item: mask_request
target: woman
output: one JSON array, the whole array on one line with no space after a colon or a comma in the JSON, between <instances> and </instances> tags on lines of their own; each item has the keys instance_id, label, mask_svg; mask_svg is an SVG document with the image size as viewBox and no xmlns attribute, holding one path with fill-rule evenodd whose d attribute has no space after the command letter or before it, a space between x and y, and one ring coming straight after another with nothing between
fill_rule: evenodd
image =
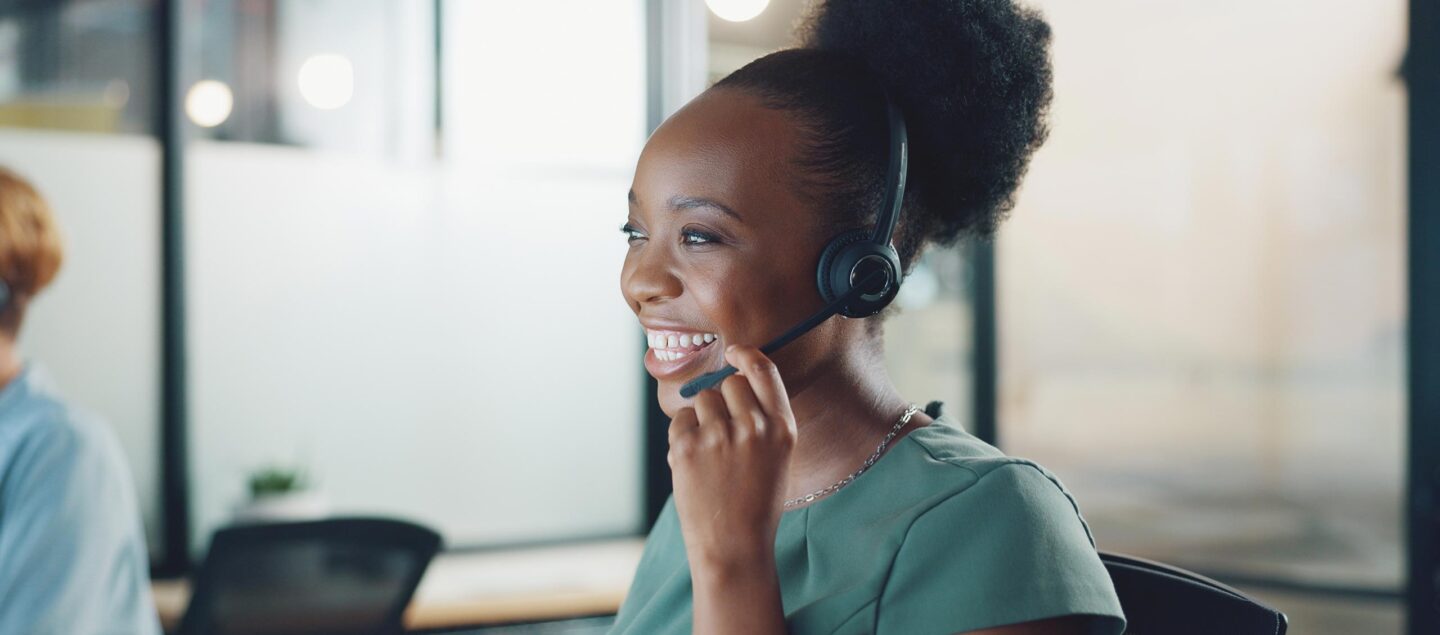
<instances>
[{"instance_id":1,"label":"woman","mask_svg":"<svg viewBox=\"0 0 1440 635\"><path fill-rule=\"evenodd\" d=\"M815 277L820 252L837 233L873 227L884 194L888 138L887 101L896 103L909 127L909 182L894 243L907 270L928 244L952 244L967 233L988 234L1008 209L1032 151L1041 144L1050 92L1049 28L1037 14L1005 0L832 0L819 3L803 30L803 47L767 55L728 76L666 121L646 143L632 185L622 290L652 343L644 363L659 384L658 400L672 420L669 432L674 491L653 530L614 631L632 633L990 633L1023 634L1120 633L1125 623L1113 590L1073 499L1049 473L1031 462L1010 458L967 434L933 408L921 413L890 382L883 361L880 316L829 320L768 358L756 348L814 312L822 303ZM730 363L740 372L690 401L678 395L681 384Z\"/></svg>"},{"instance_id":2,"label":"woman","mask_svg":"<svg viewBox=\"0 0 1440 635\"><path fill-rule=\"evenodd\" d=\"M157 635L161 632L149 586L148 557L132 481L119 444L105 424L66 404L36 365L22 362L16 342L30 302L55 279L63 259L59 234L48 206L32 186L14 173L0 167L0 634L59 635L98 633Z\"/></svg>"}]
</instances>

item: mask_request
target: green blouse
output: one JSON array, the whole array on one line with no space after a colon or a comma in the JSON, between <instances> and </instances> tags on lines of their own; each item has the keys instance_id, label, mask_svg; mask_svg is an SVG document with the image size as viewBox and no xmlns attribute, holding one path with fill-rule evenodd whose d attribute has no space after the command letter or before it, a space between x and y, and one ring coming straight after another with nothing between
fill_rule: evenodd
<instances>
[{"instance_id":1,"label":"green blouse","mask_svg":"<svg viewBox=\"0 0 1440 635\"><path fill-rule=\"evenodd\" d=\"M1033 462L1006 456L943 417L904 436L871 469L846 488L810 506L784 513L776 536L776 557L785 616L791 635L815 633L950 634L1068 615L1088 616L1090 634L1121 634L1126 624L1113 587L1074 500L1053 475ZM688 633L692 627L692 586L680 528L672 500L666 504L647 541L634 580L611 633Z\"/></svg>"}]
</instances>

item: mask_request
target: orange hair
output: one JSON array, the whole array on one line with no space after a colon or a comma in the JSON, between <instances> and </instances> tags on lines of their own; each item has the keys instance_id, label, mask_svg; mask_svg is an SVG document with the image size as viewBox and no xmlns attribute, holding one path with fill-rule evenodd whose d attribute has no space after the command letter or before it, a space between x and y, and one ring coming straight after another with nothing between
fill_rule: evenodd
<instances>
[{"instance_id":1,"label":"orange hair","mask_svg":"<svg viewBox=\"0 0 1440 635\"><path fill-rule=\"evenodd\" d=\"M31 184L10 170L0 166L0 277L10 288L12 295L22 303L41 292L56 276L63 260L63 250L58 229L48 205Z\"/></svg>"}]
</instances>

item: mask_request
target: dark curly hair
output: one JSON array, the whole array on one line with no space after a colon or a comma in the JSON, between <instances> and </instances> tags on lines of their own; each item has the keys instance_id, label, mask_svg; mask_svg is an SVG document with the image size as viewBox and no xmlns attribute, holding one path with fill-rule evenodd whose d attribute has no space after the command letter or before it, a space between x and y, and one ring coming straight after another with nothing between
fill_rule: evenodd
<instances>
[{"instance_id":1,"label":"dark curly hair","mask_svg":"<svg viewBox=\"0 0 1440 635\"><path fill-rule=\"evenodd\" d=\"M800 191L821 209L832 210L831 223L837 232L873 222L882 194L888 138L884 103L887 91L905 114L910 140L910 163L905 206L895 243L907 271L926 244L952 245L966 233L989 236L1014 204L1014 195L1033 152L1046 138L1045 116L1051 99L1050 28L1038 13L1008 0L821 0L798 29L801 47L772 53L741 68L715 84L716 88L741 90L757 96L766 106L791 112L801 129Z\"/></svg>"}]
</instances>

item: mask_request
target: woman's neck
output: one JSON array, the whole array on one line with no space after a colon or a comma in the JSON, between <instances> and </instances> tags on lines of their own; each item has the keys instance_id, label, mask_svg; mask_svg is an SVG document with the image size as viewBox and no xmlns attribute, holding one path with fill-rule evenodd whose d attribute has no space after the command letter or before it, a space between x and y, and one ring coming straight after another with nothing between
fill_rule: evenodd
<instances>
[{"instance_id":1,"label":"woman's neck","mask_svg":"<svg viewBox=\"0 0 1440 635\"><path fill-rule=\"evenodd\" d=\"M8 335L0 334L0 389L7 387L19 376L22 371L23 367L14 338Z\"/></svg>"},{"instance_id":2,"label":"woman's neck","mask_svg":"<svg viewBox=\"0 0 1440 635\"><path fill-rule=\"evenodd\" d=\"M877 342L875 346L851 350L834 365L790 395L791 407L797 423L798 437L792 452L786 498L791 499L828 486L854 472L872 453L909 405L892 383L884 362L883 351ZM931 418L918 412L902 432L929 424Z\"/></svg>"}]
</instances>

